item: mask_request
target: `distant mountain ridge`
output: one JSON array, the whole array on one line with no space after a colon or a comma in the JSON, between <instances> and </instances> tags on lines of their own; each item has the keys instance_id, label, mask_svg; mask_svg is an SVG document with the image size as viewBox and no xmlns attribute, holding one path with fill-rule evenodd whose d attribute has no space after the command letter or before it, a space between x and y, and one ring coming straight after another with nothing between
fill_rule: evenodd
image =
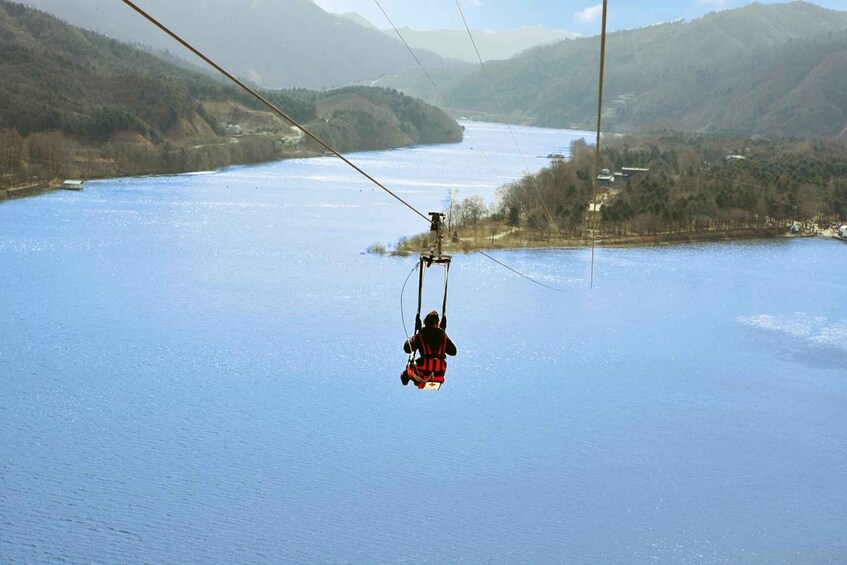
<instances>
[{"instance_id":1,"label":"distant mountain ridge","mask_svg":"<svg viewBox=\"0 0 847 565\"><path fill-rule=\"evenodd\" d=\"M564 30L551 30L542 25L531 25L513 29L499 30L471 30L476 44L484 61L506 59L528 49L566 39L577 38L579 34ZM410 47L426 50L447 58L475 64L478 60L466 29L450 29L418 30L405 26L398 29ZM370 29L379 29L373 23L356 13L346 13L341 16ZM392 29L382 29L384 33L391 37L396 37L396 32Z\"/></svg>"},{"instance_id":2,"label":"distant mountain ridge","mask_svg":"<svg viewBox=\"0 0 847 565\"><path fill-rule=\"evenodd\" d=\"M140 0L138 4L168 25L229 70L266 88L327 88L341 86L401 71L415 64L401 42L373 29L367 29L346 18L327 13L310 0ZM120 1L86 0L17 0L24 4L48 12L73 24L124 41L138 42L156 49L167 49L193 62L195 58ZM428 65L439 66L445 63L441 57L421 50L417 55Z\"/></svg>"},{"instance_id":3,"label":"distant mountain ridge","mask_svg":"<svg viewBox=\"0 0 847 565\"><path fill-rule=\"evenodd\" d=\"M562 30L549 30L543 24L507 30L472 30L474 40L484 61L508 59L527 49L563 40L577 38L579 34ZM430 50L444 57L456 59L475 64L478 60L466 30L434 30L422 31L404 27L399 29L403 36L412 47Z\"/></svg>"},{"instance_id":4,"label":"distant mountain ridge","mask_svg":"<svg viewBox=\"0 0 847 565\"><path fill-rule=\"evenodd\" d=\"M751 4L742 8L713 13L687 23L682 21L609 34L607 41L604 129L616 131L655 128L723 133L843 137L847 121L847 45L847 12L824 9L804 1L784 4ZM439 72L440 85L449 106L457 112L556 127L591 127L596 117L598 38L571 39L549 46L534 48L506 61L495 61L486 65L507 116L499 116L501 110L480 70ZM436 101L413 70L404 76L384 79L379 82Z\"/></svg>"}]
</instances>

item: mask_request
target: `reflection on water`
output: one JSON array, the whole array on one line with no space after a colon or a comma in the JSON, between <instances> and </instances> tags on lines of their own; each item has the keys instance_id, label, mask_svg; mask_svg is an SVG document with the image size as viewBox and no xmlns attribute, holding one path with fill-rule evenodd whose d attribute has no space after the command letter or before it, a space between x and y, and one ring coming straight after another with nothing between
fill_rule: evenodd
<instances>
[{"instance_id":1,"label":"reflection on water","mask_svg":"<svg viewBox=\"0 0 847 565\"><path fill-rule=\"evenodd\" d=\"M498 252L496 258L565 292L554 293L528 283L480 255L458 256L451 272L450 334L459 349L442 392L425 395L399 385L403 360L400 286L416 260L364 255L365 248L425 230L427 224L332 159L316 159L228 169L217 173L90 182L83 193L61 192L0 205L0 417L0 557L9 561L160 562L649 562L838 562L847 552L843 470L847 465L847 287L833 265L843 264L845 246L825 240L747 242L596 251L596 289L588 290L590 251L581 249ZM501 171L493 171L472 143L355 155L352 159L425 211L440 209L450 187L492 201L504 174L516 179L525 167L502 125L468 124ZM517 127L523 151L534 168L547 162L534 156L563 151L576 133ZM406 289L405 312L414 312L414 296ZM424 307L440 302L435 289L426 295Z\"/></svg>"}]
</instances>

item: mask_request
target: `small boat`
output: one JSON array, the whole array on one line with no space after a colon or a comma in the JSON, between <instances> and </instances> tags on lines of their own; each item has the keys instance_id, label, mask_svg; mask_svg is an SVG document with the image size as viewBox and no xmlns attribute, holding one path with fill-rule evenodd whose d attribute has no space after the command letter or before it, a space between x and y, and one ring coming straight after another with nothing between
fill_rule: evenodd
<instances>
[{"instance_id":1,"label":"small boat","mask_svg":"<svg viewBox=\"0 0 847 565\"><path fill-rule=\"evenodd\" d=\"M832 237L841 241L847 242L847 225L844 225L839 228L838 229L835 235Z\"/></svg>"},{"instance_id":2,"label":"small boat","mask_svg":"<svg viewBox=\"0 0 847 565\"><path fill-rule=\"evenodd\" d=\"M84 180L75 180L71 179L69 180L65 180L63 184L59 187L68 190L74 190L79 191L83 190L84 186Z\"/></svg>"}]
</instances>

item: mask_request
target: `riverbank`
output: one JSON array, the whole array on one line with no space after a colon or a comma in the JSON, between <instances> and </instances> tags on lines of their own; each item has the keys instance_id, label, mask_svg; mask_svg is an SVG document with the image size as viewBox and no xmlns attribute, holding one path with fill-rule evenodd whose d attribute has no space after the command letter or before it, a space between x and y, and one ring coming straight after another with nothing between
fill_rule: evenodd
<instances>
[{"instance_id":1,"label":"riverbank","mask_svg":"<svg viewBox=\"0 0 847 565\"><path fill-rule=\"evenodd\" d=\"M65 178L79 178L86 181L116 178L167 175L218 170L235 165L251 165L297 158L312 158L324 156L326 152L312 147L307 143L302 143L302 135L293 134L288 138L269 135L249 135L182 146L170 144L160 148L146 142L118 138L102 146L87 146L65 138L63 152L74 153L73 167L68 169L65 176L42 179L10 187L0 189L0 202L43 194L60 188Z\"/></svg>"},{"instance_id":2,"label":"riverbank","mask_svg":"<svg viewBox=\"0 0 847 565\"><path fill-rule=\"evenodd\" d=\"M28 197L46 193L59 188L61 183L55 181L51 182L44 181L10 188L0 189L0 202L4 201Z\"/></svg>"},{"instance_id":3,"label":"riverbank","mask_svg":"<svg viewBox=\"0 0 847 565\"><path fill-rule=\"evenodd\" d=\"M72 149L76 156L66 178L80 178L88 181L115 178L169 175L221 170L227 167L242 165L255 165L294 159L308 159L333 155L292 128L287 136L266 134L243 135L182 146L170 144L160 149L149 143L120 139L109 143L108 147L75 145ZM37 181L0 190L0 202L43 194L60 188L65 177ZM407 138L401 142L376 149L389 150L407 148L419 144ZM344 148L345 153L372 150L370 146ZM443 144L456 143L456 139L449 138L432 144Z\"/></svg>"}]
</instances>

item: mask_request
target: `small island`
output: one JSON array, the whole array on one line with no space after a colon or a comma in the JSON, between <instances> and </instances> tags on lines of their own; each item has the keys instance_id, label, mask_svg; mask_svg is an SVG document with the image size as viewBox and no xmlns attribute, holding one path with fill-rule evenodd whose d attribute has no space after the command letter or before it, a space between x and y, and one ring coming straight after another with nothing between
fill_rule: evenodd
<instances>
[{"instance_id":1,"label":"small island","mask_svg":"<svg viewBox=\"0 0 847 565\"><path fill-rule=\"evenodd\" d=\"M706 135L660 134L636 136L606 136L601 147L601 174L595 175L595 149L582 140L571 144L568 159L554 159L548 168L499 189L497 202L489 207L479 195L453 202L444 210L450 236L445 245L450 252L495 249L592 246L625 246L780 237L834 236L847 217L847 143L835 140L800 141ZM428 233L398 241L393 254L419 253L428 243Z\"/></svg>"}]
</instances>

